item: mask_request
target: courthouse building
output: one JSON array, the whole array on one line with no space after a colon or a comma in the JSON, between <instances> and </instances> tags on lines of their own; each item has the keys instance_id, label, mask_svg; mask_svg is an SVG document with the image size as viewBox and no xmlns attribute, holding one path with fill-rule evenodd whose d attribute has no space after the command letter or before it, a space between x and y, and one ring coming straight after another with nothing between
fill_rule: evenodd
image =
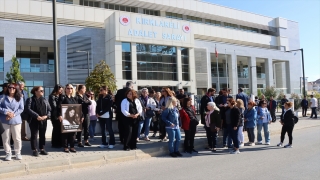
<instances>
[{"instance_id":1,"label":"courthouse building","mask_svg":"<svg viewBox=\"0 0 320 180\"><path fill-rule=\"evenodd\" d=\"M300 93L301 62L301 55L300 51L292 52L285 51L300 49L299 30L298 22L279 17L269 17L195 0L77 0L57 0L57 15L58 59L60 84L73 83L83 83L88 74L88 67L91 71L100 60L105 60L115 74L118 88L122 88L127 80L132 80L136 88L146 87L158 90L161 86L168 86L173 89L184 88L190 93L201 94L209 87L221 88L230 87L235 94L237 87L242 87L254 94L260 89L272 86L288 94L293 92ZM15 55L21 63L20 69L28 87L39 85L44 86L46 95L52 90L54 83L53 37L52 16L52 2L43 0L0 0L0 83L4 81L5 75L10 69L12 56ZM89 68L87 61L87 55L84 51L89 52Z\"/></svg>"}]
</instances>

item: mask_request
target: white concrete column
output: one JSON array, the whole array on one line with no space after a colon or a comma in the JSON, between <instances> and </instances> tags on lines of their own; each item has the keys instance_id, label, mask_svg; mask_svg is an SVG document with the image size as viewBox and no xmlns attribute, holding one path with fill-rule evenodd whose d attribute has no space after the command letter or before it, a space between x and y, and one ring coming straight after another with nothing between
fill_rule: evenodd
<instances>
[{"instance_id":1,"label":"white concrete column","mask_svg":"<svg viewBox=\"0 0 320 180\"><path fill-rule=\"evenodd\" d=\"M206 60L207 64L207 74L208 82L207 89L210 88L212 88L212 80L211 65L211 55L209 50L207 48L206 50L206 54L207 62Z\"/></svg>"},{"instance_id":2,"label":"white concrete column","mask_svg":"<svg viewBox=\"0 0 320 180\"><path fill-rule=\"evenodd\" d=\"M10 36L5 36L4 39L4 80L6 76L6 73L10 71L11 63L12 56L16 56L16 37Z\"/></svg>"},{"instance_id":3,"label":"white concrete column","mask_svg":"<svg viewBox=\"0 0 320 180\"><path fill-rule=\"evenodd\" d=\"M237 62L236 55L234 54L232 54L231 57L228 55L227 54L228 60L228 76L229 88L232 89L232 94L236 94L238 92L237 89L237 85L238 87L237 83L238 79L236 70Z\"/></svg>"},{"instance_id":4,"label":"white concrete column","mask_svg":"<svg viewBox=\"0 0 320 180\"><path fill-rule=\"evenodd\" d=\"M108 47L110 48L110 52L108 56L109 60L110 63L111 61L111 65L110 66L113 71L114 74L117 81L116 84L118 89L120 89L125 85L125 81L127 80L123 80L122 69L122 43L118 41L114 41L114 44L112 43L109 44L114 46L114 50L113 47Z\"/></svg>"},{"instance_id":5,"label":"white concrete column","mask_svg":"<svg viewBox=\"0 0 320 180\"><path fill-rule=\"evenodd\" d=\"M137 71L137 58L136 47L136 43L132 42L131 45L131 57L132 73L132 81L137 83L134 84L134 89L139 90L137 89L139 84L139 82L138 84Z\"/></svg>"},{"instance_id":6,"label":"white concrete column","mask_svg":"<svg viewBox=\"0 0 320 180\"><path fill-rule=\"evenodd\" d=\"M294 90L291 82L290 73L290 65L289 61L285 61L287 62L284 62L285 70L285 77L287 90L287 94L290 94L294 92Z\"/></svg>"},{"instance_id":7,"label":"white concrete column","mask_svg":"<svg viewBox=\"0 0 320 180\"><path fill-rule=\"evenodd\" d=\"M266 87L269 87L274 86L273 75L273 67L272 58L269 58L265 60L265 65L266 81Z\"/></svg>"},{"instance_id":8,"label":"white concrete column","mask_svg":"<svg viewBox=\"0 0 320 180\"><path fill-rule=\"evenodd\" d=\"M177 71L178 89L181 89L183 87L182 78L182 64L181 51L181 47L177 47Z\"/></svg>"},{"instance_id":9,"label":"white concrete column","mask_svg":"<svg viewBox=\"0 0 320 180\"><path fill-rule=\"evenodd\" d=\"M190 88L190 92L195 94L197 93L196 84L196 73L195 66L196 68L195 61L194 48L189 48L189 65L190 81L191 85Z\"/></svg>"},{"instance_id":10,"label":"white concrete column","mask_svg":"<svg viewBox=\"0 0 320 180\"><path fill-rule=\"evenodd\" d=\"M249 64L249 68L250 84L250 90L251 94L257 95L257 78L256 57L252 57L254 56L250 57Z\"/></svg>"},{"instance_id":11,"label":"white concrete column","mask_svg":"<svg viewBox=\"0 0 320 180\"><path fill-rule=\"evenodd\" d=\"M285 63L283 62L278 62L280 63L275 63L275 74L276 84L276 88L282 88L280 89L287 88L286 79L286 72ZM283 90L286 95L287 91L285 90Z\"/></svg>"}]
</instances>

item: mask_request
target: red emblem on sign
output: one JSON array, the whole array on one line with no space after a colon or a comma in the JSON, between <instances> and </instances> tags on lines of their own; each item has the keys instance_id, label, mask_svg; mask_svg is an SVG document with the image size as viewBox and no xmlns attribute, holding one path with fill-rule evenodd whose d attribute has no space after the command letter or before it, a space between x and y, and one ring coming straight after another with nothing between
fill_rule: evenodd
<instances>
[{"instance_id":1,"label":"red emblem on sign","mask_svg":"<svg viewBox=\"0 0 320 180\"><path fill-rule=\"evenodd\" d=\"M191 30L190 26L188 25L183 25L182 28L185 33L189 33Z\"/></svg>"},{"instance_id":2,"label":"red emblem on sign","mask_svg":"<svg viewBox=\"0 0 320 180\"><path fill-rule=\"evenodd\" d=\"M126 26L126 25L130 24L130 18L127 16L120 16L119 20L122 25Z\"/></svg>"}]
</instances>

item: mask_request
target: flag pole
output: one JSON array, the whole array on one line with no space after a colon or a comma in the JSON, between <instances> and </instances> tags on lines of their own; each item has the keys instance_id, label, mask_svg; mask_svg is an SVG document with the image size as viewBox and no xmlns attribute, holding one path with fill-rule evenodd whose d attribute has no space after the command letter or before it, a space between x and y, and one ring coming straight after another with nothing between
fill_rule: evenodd
<instances>
[{"instance_id":1,"label":"flag pole","mask_svg":"<svg viewBox=\"0 0 320 180\"><path fill-rule=\"evenodd\" d=\"M216 59L217 73L217 81L218 83L216 87L217 87L217 91L220 91L221 90L220 87L219 73L218 60L218 56L216 48L216 44L215 47L215 53Z\"/></svg>"},{"instance_id":2,"label":"flag pole","mask_svg":"<svg viewBox=\"0 0 320 180\"><path fill-rule=\"evenodd\" d=\"M227 86L227 89L229 89L229 80L228 67L228 62L227 57L226 50L225 48L225 52L226 66L226 76L227 84L226 82Z\"/></svg>"}]
</instances>

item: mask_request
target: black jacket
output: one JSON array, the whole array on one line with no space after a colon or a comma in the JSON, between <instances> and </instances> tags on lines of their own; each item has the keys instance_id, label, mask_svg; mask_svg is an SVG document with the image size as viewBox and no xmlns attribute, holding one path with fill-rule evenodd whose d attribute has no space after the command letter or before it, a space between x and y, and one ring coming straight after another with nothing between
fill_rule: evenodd
<instances>
[{"instance_id":1,"label":"black jacket","mask_svg":"<svg viewBox=\"0 0 320 180\"><path fill-rule=\"evenodd\" d=\"M60 96L50 95L49 96L49 102L51 109L51 120L57 120L58 114L58 105Z\"/></svg>"},{"instance_id":2,"label":"black jacket","mask_svg":"<svg viewBox=\"0 0 320 180\"><path fill-rule=\"evenodd\" d=\"M77 95L78 104L81 104L82 106L82 113L85 115L89 114L89 107L92 103L91 102L86 95L83 95L82 97L79 95Z\"/></svg>"},{"instance_id":3,"label":"black jacket","mask_svg":"<svg viewBox=\"0 0 320 180\"><path fill-rule=\"evenodd\" d=\"M26 112L28 113L29 117L28 122L31 122L32 119L37 119L39 115L35 112L36 110L36 104L34 100L35 97L31 97L26 100L26 109L27 107ZM46 112L46 117L47 115L49 119L51 115L51 108L49 103L44 97L43 99L44 103L46 107L45 106Z\"/></svg>"},{"instance_id":4,"label":"black jacket","mask_svg":"<svg viewBox=\"0 0 320 180\"><path fill-rule=\"evenodd\" d=\"M116 111L117 113L121 113L121 104L122 100L126 98L126 97L125 93L129 90L131 89L126 87L125 88L118 90L116 96L115 94L115 99Z\"/></svg>"},{"instance_id":5,"label":"black jacket","mask_svg":"<svg viewBox=\"0 0 320 180\"><path fill-rule=\"evenodd\" d=\"M200 110L201 120L201 124L205 124L205 116L207 111L210 111L207 109L207 105L210 101L211 103L211 100L209 96L208 95L204 95L201 99Z\"/></svg>"},{"instance_id":6,"label":"black jacket","mask_svg":"<svg viewBox=\"0 0 320 180\"><path fill-rule=\"evenodd\" d=\"M239 109L236 107L235 107L231 109L230 115L231 123L232 127L236 127L240 126L240 117L241 119L240 114L241 114ZM230 108L228 107L226 108L225 109L223 116L222 114L223 120L223 127L226 128L225 117L225 112Z\"/></svg>"},{"instance_id":7,"label":"black jacket","mask_svg":"<svg viewBox=\"0 0 320 180\"><path fill-rule=\"evenodd\" d=\"M102 96L100 97L99 98L96 103L97 103L96 112L96 114L100 116L106 113L107 112L109 112L110 118L112 113L112 112L111 108L113 104L112 97L109 95L105 95L107 96L103 98Z\"/></svg>"},{"instance_id":8,"label":"black jacket","mask_svg":"<svg viewBox=\"0 0 320 180\"><path fill-rule=\"evenodd\" d=\"M284 116L282 113L281 118L281 122L285 123L284 124L284 125L289 126L294 126L294 115L292 110L290 108L288 111L287 110L285 114L284 112Z\"/></svg>"}]
</instances>

